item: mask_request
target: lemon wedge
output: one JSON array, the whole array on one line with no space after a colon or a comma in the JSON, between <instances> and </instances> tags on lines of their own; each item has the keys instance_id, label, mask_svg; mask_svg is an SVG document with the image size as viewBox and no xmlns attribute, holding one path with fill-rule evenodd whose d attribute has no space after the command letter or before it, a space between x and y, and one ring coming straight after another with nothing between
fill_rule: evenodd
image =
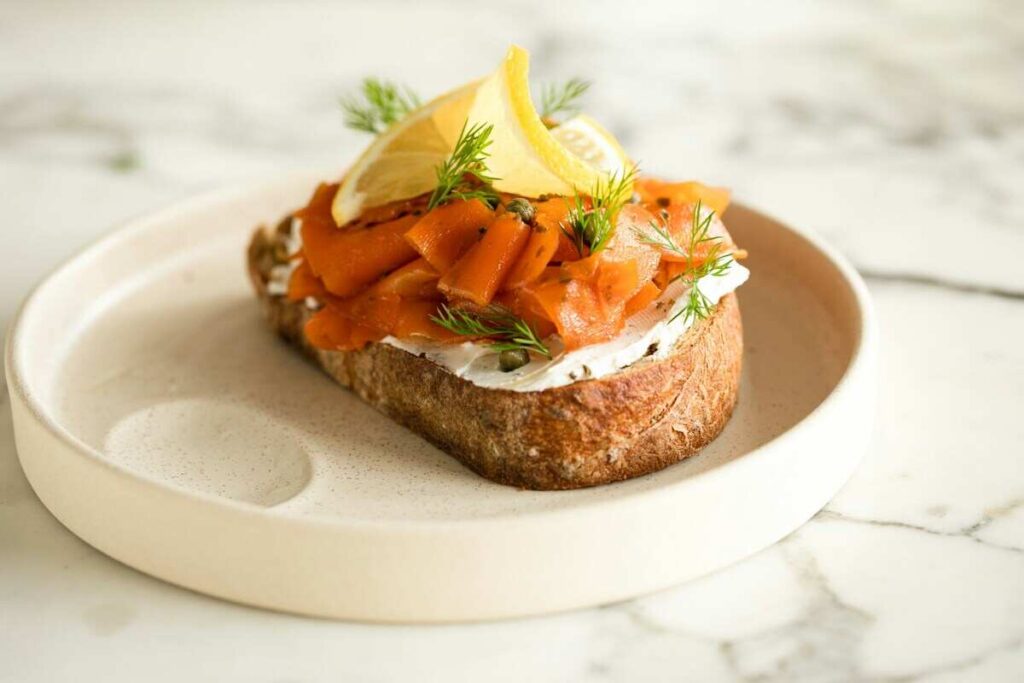
<instances>
[{"instance_id":1,"label":"lemon wedge","mask_svg":"<svg viewBox=\"0 0 1024 683\"><path fill-rule=\"evenodd\" d=\"M630 161L614 137L591 118L582 114L548 130L533 105L528 83L529 55L522 47L512 46L498 69L489 76L447 93L414 111L380 135L360 157L346 175L333 201L332 215L339 226L359 216L364 209L429 192L436 186L436 168L451 154L463 125L492 124L487 173L497 178L493 184L498 191L530 197L547 194L572 195L577 189L584 193L630 165Z\"/></svg>"},{"instance_id":2,"label":"lemon wedge","mask_svg":"<svg viewBox=\"0 0 1024 683\"><path fill-rule=\"evenodd\" d=\"M436 183L435 168L446 159L454 146L474 98L479 82L474 82L442 95L409 114L375 139L348 171L333 201L332 214L336 223L342 225L359 216L364 209L415 196L433 190Z\"/></svg>"},{"instance_id":3,"label":"lemon wedge","mask_svg":"<svg viewBox=\"0 0 1024 683\"><path fill-rule=\"evenodd\" d=\"M563 125L548 131L535 108L530 94L528 78L529 55L523 48L512 45L499 69L481 83L469 113L469 123L488 122L494 126L487 164L489 173L499 179L493 185L500 191L534 197L544 194L572 195L575 190L588 191L611 170L625 166L628 162L622 150L610 135L588 117L577 117L573 125L555 133ZM591 165L585 157L596 149L602 152L593 155L600 165Z\"/></svg>"}]
</instances>

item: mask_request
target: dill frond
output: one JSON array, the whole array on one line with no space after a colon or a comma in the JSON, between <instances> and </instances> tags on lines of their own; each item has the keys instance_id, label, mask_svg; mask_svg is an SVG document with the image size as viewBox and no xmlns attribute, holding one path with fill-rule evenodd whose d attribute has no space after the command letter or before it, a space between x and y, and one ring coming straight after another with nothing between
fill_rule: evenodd
<instances>
[{"instance_id":1,"label":"dill frond","mask_svg":"<svg viewBox=\"0 0 1024 683\"><path fill-rule=\"evenodd\" d=\"M733 254L721 254L721 237L708 235L715 213L711 210L702 215L702 204L699 199L694 208L689 240L686 248L681 247L676 241L665 226L654 221L650 222L651 234L637 229L637 235L642 242L653 245L685 258L685 270L672 280L681 282L688 288L684 307L674 315L669 322L681 317L686 321L703 319L709 316L714 309L714 305L706 295L701 291L699 281L706 277L721 277L728 271L734 260ZM714 242L707 256L699 265L695 263L693 256L698 246L707 242Z\"/></svg>"},{"instance_id":2,"label":"dill frond","mask_svg":"<svg viewBox=\"0 0 1024 683\"><path fill-rule=\"evenodd\" d=\"M429 317L434 323L460 336L477 337L487 339L490 345L495 351L520 350L533 351L550 359L551 353L547 346L539 339L535 331L527 322L499 306L491 306L481 311L473 311L450 307L443 303L438 310L438 315Z\"/></svg>"},{"instance_id":3,"label":"dill frond","mask_svg":"<svg viewBox=\"0 0 1024 683\"><path fill-rule=\"evenodd\" d=\"M591 84L587 81L577 78L573 78L562 84L548 84L542 89L541 97L540 116L544 119L550 119L559 114L574 114L578 112L578 100L589 88Z\"/></svg>"},{"instance_id":4,"label":"dill frond","mask_svg":"<svg viewBox=\"0 0 1024 683\"><path fill-rule=\"evenodd\" d=\"M342 99L341 105L345 115L345 125L351 128L377 135L421 105L419 97L407 87L374 78L367 78L361 83L360 96L352 96Z\"/></svg>"},{"instance_id":5,"label":"dill frond","mask_svg":"<svg viewBox=\"0 0 1024 683\"><path fill-rule=\"evenodd\" d=\"M467 128L468 123L464 124L451 155L436 168L437 184L428 203L428 211L454 198L467 199L479 199L493 206L497 206L498 196L491 184L498 179L487 174L486 162L494 125L481 122Z\"/></svg>"},{"instance_id":6,"label":"dill frond","mask_svg":"<svg viewBox=\"0 0 1024 683\"><path fill-rule=\"evenodd\" d=\"M614 221L619 211L632 195L633 185L638 172L638 167L634 166L627 170L611 175L606 181L599 180L586 197L577 191L565 222L560 226L563 232L571 241L582 259L588 249L591 254L601 251L607 244L614 233Z\"/></svg>"}]
</instances>

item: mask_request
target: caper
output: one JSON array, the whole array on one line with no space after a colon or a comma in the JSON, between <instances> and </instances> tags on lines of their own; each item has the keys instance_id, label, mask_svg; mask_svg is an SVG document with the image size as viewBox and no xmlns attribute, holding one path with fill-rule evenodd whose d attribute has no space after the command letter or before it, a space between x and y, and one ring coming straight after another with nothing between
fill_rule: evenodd
<instances>
[{"instance_id":1,"label":"caper","mask_svg":"<svg viewBox=\"0 0 1024 683\"><path fill-rule=\"evenodd\" d=\"M510 201L506 204L506 210L510 212L518 214L524 223L531 223L535 215L535 210L531 203L527 200L522 198L517 198Z\"/></svg>"},{"instance_id":2,"label":"caper","mask_svg":"<svg viewBox=\"0 0 1024 683\"><path fill-rule=\"evenodd\" d=\"M524 349L508 349L500 352L499 357L499 367L501 371L506 372L512 371L524 366L530 362L529 353Z\"/></svg>"}]
</instances>

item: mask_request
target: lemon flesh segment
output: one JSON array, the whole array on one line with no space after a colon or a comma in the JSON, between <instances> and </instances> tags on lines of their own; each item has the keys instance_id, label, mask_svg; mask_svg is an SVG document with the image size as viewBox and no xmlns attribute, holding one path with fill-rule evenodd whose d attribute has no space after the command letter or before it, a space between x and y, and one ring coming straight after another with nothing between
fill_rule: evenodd
<instances>
[{"instance_id":1,"label":"lemon flesh segment","mask_svg":"<svg viewBox=\"0 0 1024 683\"><path fill-rule=\"evenodd\" d=\"M433 190L436 184L436 167L446 159L452 149L471 106L479 83L473 82L439 97L411 113L379 136L363 153L346 175L333 201L332 214L336 224L342 225L358 217L365 209L416 196Z\"/></svg>"},{"instance_id":2,"label":"lemon flesh segment","mask_svg":"<svg viewBox=\"0 0 1024 683\"><path fill-rule=\"evenodd\" d=\"M611 175L622 175L632 164L625 152L614 137L598 123L587 115L581 114L562 123L551 130L551 135L576 156L593 168Z\"/></svg>"},{"instance_id":3,"label":"lemon flesh segment","mask_svg":"<svg viewBox=\"0 0 1024 683\"><path fill-rule=\"evenodd\" d=\"M482 82L469 113L470 124L489 123L494 125L487 163L490 174L498 178L494 183L496 190L532 197L548 194L571 195L578 189L583 192L589 191L599 181L607 177L607 173L591 166L567 149L545 126L535 108L530 93L528 79L528 52L517 46L512 46L498 70Z\"/></svg>"}]
</instances>

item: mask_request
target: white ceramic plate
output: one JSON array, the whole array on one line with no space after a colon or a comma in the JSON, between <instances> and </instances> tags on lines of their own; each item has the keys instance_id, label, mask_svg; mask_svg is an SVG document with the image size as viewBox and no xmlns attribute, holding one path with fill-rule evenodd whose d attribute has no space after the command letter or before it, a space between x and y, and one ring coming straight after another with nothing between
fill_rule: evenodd
<instances>
[{"instance_id":1,"label":"white ceramic plate","mask_svg":"<svg viewBox=\"0 0 1024 683\"><path fill-rule=\"evenodd\" d=\"M312 615L380 621L454 621L528 615L615 601L659 589L727 565L775 542L802 524L828 501L847 479L866 446L873 409L875 337L870 305L862 282L847 264L819 242L737 205L724 216L737 241L750 251L751 280L739 291L747 344L740 404L727 429L704 453L661 472L619 484L568 492L530 492L490 483L364 405L305 362L265 328L244 273L244 249L252 228L304 203L316 178L292 178L263 186L201 198L135 222L88 249L47 279L26 302L8 340L6 364L19 456L30 483L49 510L74 533L111 557L167 581L229 600Z\"/></svg>"}]
</instances>

